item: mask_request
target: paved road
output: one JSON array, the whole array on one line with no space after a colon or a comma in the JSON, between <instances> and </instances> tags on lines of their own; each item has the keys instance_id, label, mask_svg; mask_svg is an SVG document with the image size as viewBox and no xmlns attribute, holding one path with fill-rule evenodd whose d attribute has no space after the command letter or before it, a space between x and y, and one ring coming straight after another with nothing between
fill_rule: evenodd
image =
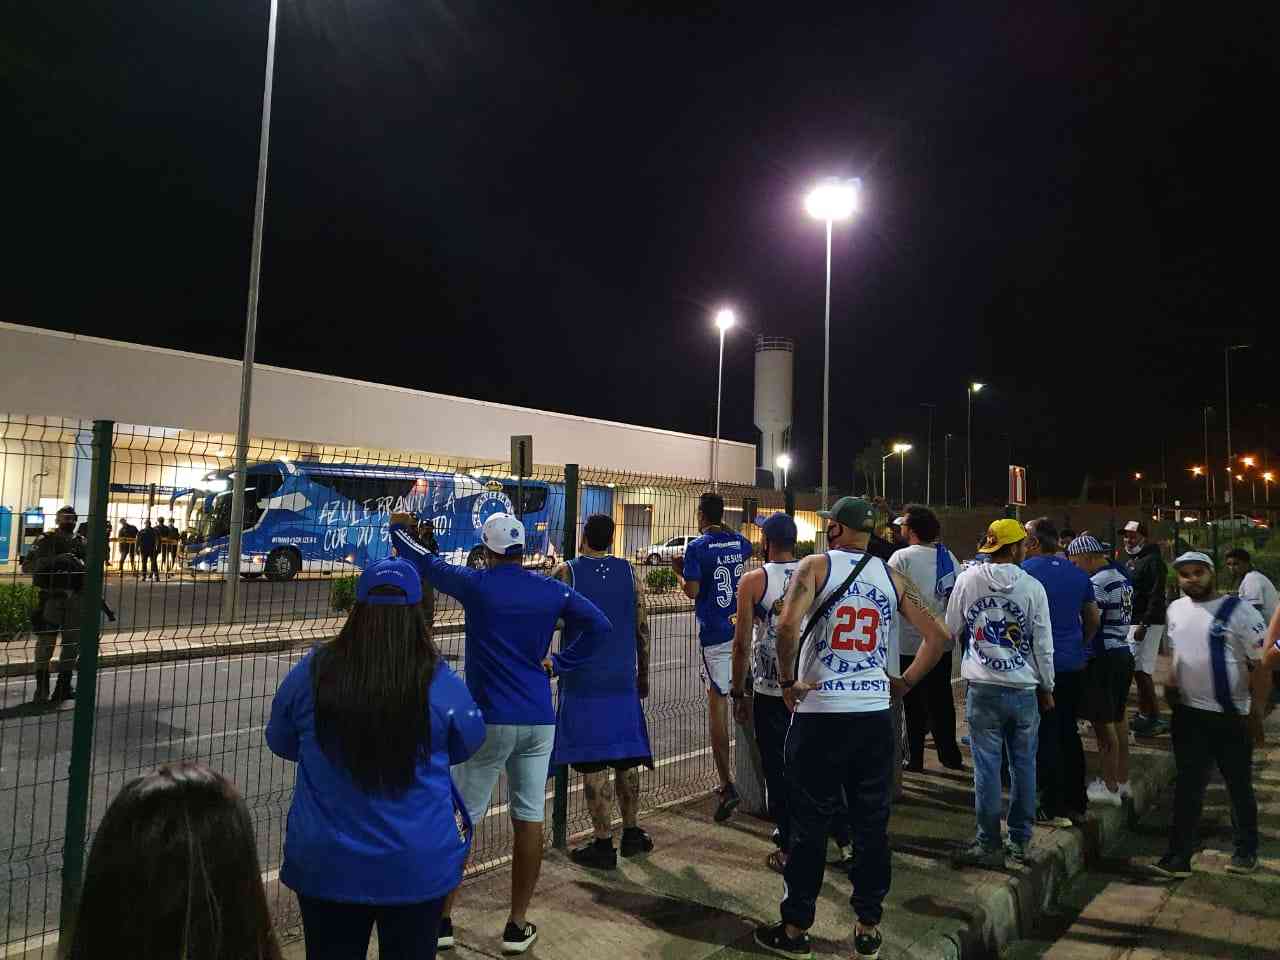
<instances>
[{"instance_id":1,"label":"paved road","mask_svg":"<svg viewBox=\"0 0 1280 960\"><path fill-rule=\"evenodd\" d=\"M257 828L260 859L268 878L277 869L295 768L270 754L263 739L272 693L302 651L239 655L104 670L100 677L90 813L91 828L100 820L108 802L123 783L162 762L197 758L232 776L248 802ZM73 711L69 706L55 713L32 713L27 705L33 691L29 677L0 682L0 945L56 927ZM705 709L697 670L700 662L691 613L655 616L649 723L657 770L645 774L645 789L656 803L688 795L690 780L709 784L714 778L705 732ZM499 856L509 847L504 786L476 836L478 860ZM462 671L461 636L442 637L443 653ZM580 789L573 791L570 806L571 827L586 825Z\"/></svg>"}]
</instances>

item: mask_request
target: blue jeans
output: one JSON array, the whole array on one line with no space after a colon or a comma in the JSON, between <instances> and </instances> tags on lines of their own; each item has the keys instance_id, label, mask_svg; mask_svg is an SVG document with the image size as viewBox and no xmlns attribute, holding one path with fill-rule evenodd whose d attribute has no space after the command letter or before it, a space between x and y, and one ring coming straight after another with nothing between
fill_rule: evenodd
<instances>
[{"instance_id":1,"label":"blue jeans","mask_svg":"<svg viewBox=\"0 0 1280 960\"><path fill-rule=\"evenodd\" d=\"M969 725L974 767L977 840L986 849L998 849L1001 845L1001 768L1002 748L1008 751L1011 783L1008 822L1010 841L1025 845L1031 838L1036 809L1036 759L1040 718L1036 690L969 682L966 701L966 715Z\"/></svg>"}]
</instances>

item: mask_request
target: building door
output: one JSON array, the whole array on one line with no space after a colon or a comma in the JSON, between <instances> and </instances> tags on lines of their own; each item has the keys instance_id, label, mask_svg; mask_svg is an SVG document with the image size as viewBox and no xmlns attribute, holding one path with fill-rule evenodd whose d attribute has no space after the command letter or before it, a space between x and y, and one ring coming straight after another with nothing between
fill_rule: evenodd
<instances>
[{"instance_id":1,"label":"building door","mask_svg":"<svg viewBox=\"0 0 1280 960\"><path fill-rule=\"evenodd\" d=\"M641 504L631 504L623 506L623 518L624 526L622 556L632 560L643 560L642 552L652 543L652 507Z\"/></svg>"}]
</instances>

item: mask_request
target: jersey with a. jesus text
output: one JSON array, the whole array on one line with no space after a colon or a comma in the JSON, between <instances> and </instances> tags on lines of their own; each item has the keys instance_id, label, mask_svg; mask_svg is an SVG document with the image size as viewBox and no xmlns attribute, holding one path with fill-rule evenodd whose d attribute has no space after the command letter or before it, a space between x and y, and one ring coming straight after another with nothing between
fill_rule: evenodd
<instances>
[{"instance_id":1,"label":"jersey with a. jesus text","mask_svg":"<svg viewBox=\"0 0 1280 960\"><path fill-rule=\"evenodd\" d=\"M738 586L752 552L752 546L746 536L718 527L711 529L688 544L684 557L683 575L686 580L697 581L700 585L695 607L701 645L705 647L732 641L735 627Z\"/></svg>"},{"instance_id":2,"label":"jersey with a. jesus text","mask_svg":"<svg viewBox=\"0 0 1280 960\"><path fill-rule=\"evenodd\" d=\"M796 708L799 713L858 713L885 710L890 707L890 681L886 668L890 642L898 623L899 599L886 562L873 557L833 604L824 618L816 624L802 647L798 679L814 686ZM811 608L816 611L830 594L840 589L862 557L862 553L834 550L827 553L830 571Z\"/></svg>"}]
</instances>

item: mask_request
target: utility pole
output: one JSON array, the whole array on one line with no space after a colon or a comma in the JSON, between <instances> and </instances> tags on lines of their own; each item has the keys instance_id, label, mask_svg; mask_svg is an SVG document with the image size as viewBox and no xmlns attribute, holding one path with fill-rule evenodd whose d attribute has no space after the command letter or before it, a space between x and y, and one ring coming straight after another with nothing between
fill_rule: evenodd
<instances>
[{"instance_id":1,"label":"utility pole","mask_svg":"<svg viewBox=\"0 0 1280 960\"><path fill-rule=\"evenodd\" d=\"M1250 345L1229 345L1224 350L1226 422L1227 467L1228 481L1228 518L1234 517L1234 452L1232 447L1231 428L1230 373L1231 373L1230 356L1232 352L1249 348Z\"/></svg>"},{"instance_id":2,"label":"utility pole","mask_svg":"<svg viewBox=\"0 0 1280 960\"><path fill-rule=\"evenodd\" d=\"M947 433L944 438L944 507L949 507L949 481L950 471L949 467L950 455L950 444L953 434Z\"/></svg>"},{"instance_id":3,"label":"utility pole","mask_svg":"<svg viewBox=\"0 0 1280 960\"><path fill-rule=\"evenodd\" d=\"M926 506L932 506L931 490L932 470L932 446L934 411L936 407L936 403L922 403L921 406L929 409L929 419L926 464L926 479L925 502Z\"/></svg>"}]
</instances>

